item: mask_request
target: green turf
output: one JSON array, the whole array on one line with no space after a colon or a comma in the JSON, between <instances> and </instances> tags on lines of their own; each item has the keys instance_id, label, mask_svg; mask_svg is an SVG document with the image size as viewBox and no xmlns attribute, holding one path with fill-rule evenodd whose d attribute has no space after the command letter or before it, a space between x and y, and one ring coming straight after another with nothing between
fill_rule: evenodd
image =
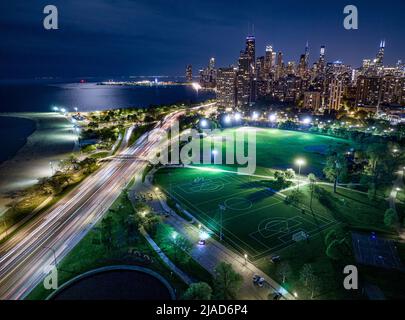
<instances>
[{"instance_id":1,"label":"green turf","mask_svg":"<svg viewBox=\"0 0 405 320\"><path fill-rule=\"evenodd\" d=\"M332 229L343 230L350 239L348 232L353 229L368 231L373 230L389 234L390 230L384 226L383 217L388 204L385 200L370 201L366 193L339 187L335 195L331 185L324 183L317 185L327 192L328 201L319 201L317 196L313 197L312 210L310 210L310 189L308 185L300 184L301 193L299 202L293 205L286 204L283 197L292 193L297 184L286 190L277 185L271 176L272 169L284 169L293 167L294 159L304 157L308 163L302 173L313 172L320 175L326 159L326 153L329 147L340 147L343 151L350 147L350 143L345 140L303 133L260 128L257 133L257 161L258 167L254 176L238 175L235 171L235 166L219 165L204 165L181 168L162 168L155 175L155 182L178 202L181 206L209 228L214 236L218 239L221 213L220 206L226 207L222 214L224 243L242 254L247 253L250 260L274 278L280 281L275 265L269 263L268 257L272 254L280 254L291 266L293 273L286 285L287 289L296 290L308 298L308 293L298 278L300 270L305 263L310 263L314 268L318 277L322 279L322 288L318 289L317 298L338 298L347 297L347 293L341 289L341 270L325 253L324 237ZM310 236L309 241L295 242L292 235L302 230ZM281 189L282 196L274 192Z\"/></svg>"},{"instance_id":2,"label":"green turf","mask_svg":"<svg viewBox=\"0 0 405 320\"><path fill-rule=\"evenodd\" d=\"M329 150L338 148L345 151L354 146L353 143L348 140L332 137L300 132L274 129L252 128L241 127L236 129L227 129L222 132L222 135L232 135L240 141L244 138L240 135L235 133L245 132L244 139L245 139L245 149L247 149L246 143L249 131L256 131L256 148L257 174L266 174L268 168L279 169L296 168L294 163L297 158L305 158L307 164L302 169L302 173L308 174L312 172L318 175L322 175L322 170L326 161L326 155ZM225 143L223 143L223 154L225 154ZM225 162L225 155L223 157Z\"/></svg>"}]
</instances>

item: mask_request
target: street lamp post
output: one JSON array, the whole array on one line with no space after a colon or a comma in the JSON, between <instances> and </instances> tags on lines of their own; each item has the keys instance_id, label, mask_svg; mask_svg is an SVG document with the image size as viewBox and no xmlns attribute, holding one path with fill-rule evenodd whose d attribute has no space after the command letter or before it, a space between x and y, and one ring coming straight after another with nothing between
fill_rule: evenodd
<instances>
[{"instance_id":1,"label":"street lamp post","mask_svg":"<svg viewBox=\"0 0 405 320\"><path fill-rule=\"evenodd\" d=\"M50 163L49 162L50 165L51 171L51 175L52 177L54 173L52 172L54 171L53 167L53 163L51 160Z\"/></svg>"},{"instance_id":2,"label":"street lamp post","mask_svg":"<svg viewBox=\"0 0 405 320\"><path fill-rule=\"evenodd\" d=\"M220 241L224 240L223 239L223 213L226 209L227 208L223 205L219 205L220 217L220 231L219 235L220 237Z\"/></svg>"},{"instance_id":3,"label":"street lamp post","mask_svg":"<svg viewBox=\"0 0 405 320\"><path fill-rule=\"evenodd\" d=\"M247 265L247 262L248 256L249 255L245 254L244 253L245 265Z\"/></svg>"},{"instance_id":4,"label":"street lamp post","mask_svg":"<svg viewBox=\"0 0 405 320\"><path fill-rule=\"evenodd\" d=\"M216 156L218 155L218 151L217 150L213 150L212 152L214 163L215 165L216 163Z\"/></svg>"},{"instance_id":5,"label":"street lamp post","mask_svg":"<svg viewBox=\"0 0 405 320\"><path fill-rule=\"evenodd\" d=\"M298 191L300 187L300 182L301 178L300 177L301 171L301 167L306 163L304 159L300 158L297 158L295 162L298 167Z\"/></svg>"}]
</instances>

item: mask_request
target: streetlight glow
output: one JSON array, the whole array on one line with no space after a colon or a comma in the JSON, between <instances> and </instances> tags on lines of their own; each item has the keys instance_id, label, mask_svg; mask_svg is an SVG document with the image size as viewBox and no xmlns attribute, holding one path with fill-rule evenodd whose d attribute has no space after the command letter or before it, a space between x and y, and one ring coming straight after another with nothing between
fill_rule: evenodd
<instances>
[{"instance_id":1,"label":"streetlight glow","mask_svg":"<svg viewBox=\"0 0 405 320\"><path fill-rule=\"evenodd\" d=\"M277 115L276 114L272 114L269 116L269 120L272 122L275 122L277 119Z\"/></svg>"},{"instance_id":2,"label":"streetlight glow","mask_svg":"<svg viewBox=\"0 0 405 320\"><path fill-rule=\"evenodd\" d=\"M295 160L296 165L300 167L306 164L306 163L305 159L301 158L299 158Z\"/></svg>"},{"instance_id":3,"label":"streetlight glow","mask_svg":"<svg viewBox=\"0 0 405 320\"><path fill-rule=\"evenodd\" d=\"M234 116L234 119L238 121L241 119L241 114L240 113L236 113Z\"/></svg>"},{"instance_id":4,"label":"streetlight glow","mask_svg":"<svg viewBox=\"0 0 405 320\"><path fill-rule=\"evenodd\" d=\"M227 124L231 123L231 117L228 115L226 115L224 119L225 123L227 123Z\"/></svg>"},{"instance_id":5,"label":"streetlight glow","mask_svg":"<svg viewBox=\"0 0 405 320\"><path fill-rule=\"evenodd\" d=\"M200 126L203 128L206 128L208 124L207 120L206 119L202 119L200 122Z\"/></svg>"}]
</instances>

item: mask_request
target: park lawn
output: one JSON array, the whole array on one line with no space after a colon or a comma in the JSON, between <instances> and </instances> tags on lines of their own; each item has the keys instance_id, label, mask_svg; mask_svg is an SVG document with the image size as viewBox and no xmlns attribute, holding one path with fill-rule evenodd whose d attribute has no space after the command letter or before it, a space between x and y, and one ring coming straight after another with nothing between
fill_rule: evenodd
<instances>
[{"instance_id":1,"label":"park lawn","mask_svg":"<svg viewBox=\"0 0 405 320\"><path fill-rule=\"evenodd\" d=\"M113 230L114 248L109 252L104 245L100 244L100 222L88 233L62 261L58 263L58 276L59 286L78 275L96 268L105 266L121 264L138 265L154 270L168 280L176 290L178 294L182 294L187 288L187 285L175 275L169 269L151 247L143 236L139 234L137 241L129 246L124 236L125 232L122 221L129 215L134 214L134 210L131 203L124 192L115 202L110 209L106 216L110 216L114 219ZM28 295L27 299L32 300L37 300L44 299L53 292L45 289L41 283ZM146 264L128 255L128 250L132 248L147 255L153 259L152 264Z\"/></svg>"},{"instance_id":2,"label":"park lawn","mask_svg":"<svg viewBox=\"0 0 405 320\"><path fill-rule=\"evenodd\" d=\"M334 149L340 149L345 151L355 146L353 142L344 139L301 132L275 129L269 129L246 127L227 129L222 132L222 135L232 135L241 142L244 135L234 135L237 133L244 132L245 142L245 150L247 150L247 142L248 132L256 131L256 161L257 163L256 174L269 175L268 169L285 169L292 168L297 169L294 163L297 158L306 158L306 164L302 169L302 174L314 173L319 176L322 176L322 171L326 161L326 156L329 150ZM222 145L223 163L225 163L226 144L223 141ZM213 139L215 148L221 148L221 143L217 140ZM236 167L232 165L228 167Z\"/></svg>"},{"instance_id":3,"label":"park lawn","mask_svg":"<svg viewBox=\"0 0 405 320\"><path fill-rule=\"evenodd\" d=\"M100 151L102 152L95 153L89 156L91 157L89 158L100 159L107 157L109 154L109 152L107 151Z\"/></svg>"}]
</instances>

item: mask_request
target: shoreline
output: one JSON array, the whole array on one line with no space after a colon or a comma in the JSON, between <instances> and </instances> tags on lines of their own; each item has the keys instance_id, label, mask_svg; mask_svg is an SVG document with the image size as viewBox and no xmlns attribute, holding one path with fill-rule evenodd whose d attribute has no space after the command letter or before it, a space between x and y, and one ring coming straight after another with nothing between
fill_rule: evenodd
<instances>
[{"instance_id":1,"label":"shoreline","mask_svg":"<svg viewBox=\"0 0 405 320\"><path fill-rule=\"evenodd\" d=\"M35 128L31 134L25 138L25 142L12 157L0 163L0 215L8 209L7 205L15 199L19 192L37 183L39 179L51 176L50 162L57 162L69 156L73 152L77 137L73 130L72 125L64 116L55 113L37 112L16 112L14 113L1 113L0 116L5 117L24 118L35 122Z\"/></svg>"}]
</instances>

